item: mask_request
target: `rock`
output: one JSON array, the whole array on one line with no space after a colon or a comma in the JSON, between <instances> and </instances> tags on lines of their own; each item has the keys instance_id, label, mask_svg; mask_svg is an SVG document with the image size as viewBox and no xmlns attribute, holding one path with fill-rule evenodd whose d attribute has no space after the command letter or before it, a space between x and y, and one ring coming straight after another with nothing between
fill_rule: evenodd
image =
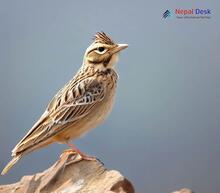
<instances>
[{"instance_id":1,"label":"rock","mask_svg":"<svg viewBox=\"0 0 220 193\"><path fill-rule=\"evenodd\" d=\"M183 188L185 189L182 189L178 191L172 192L175 193L193 193L193 191L189 189Z\"/></svg>"},{"instance_id":2,"label":"rock","mask_svg":"<svg viewBox=\"0 0 220 193\"><path fill-rule=\"evenodd\" d=\"M0 192L3 193L66 193L129 193L134 193L134 189L131 183L123 176L117 171L113 170L107 170L100 161L90 161L82 160L80 156L74 152L69 150L64 152L56 163L48 169L41 173L39 173L29 176L25 176L18 182L13 184L5 185L0 185Z\"/></svg>"}]
</instances>

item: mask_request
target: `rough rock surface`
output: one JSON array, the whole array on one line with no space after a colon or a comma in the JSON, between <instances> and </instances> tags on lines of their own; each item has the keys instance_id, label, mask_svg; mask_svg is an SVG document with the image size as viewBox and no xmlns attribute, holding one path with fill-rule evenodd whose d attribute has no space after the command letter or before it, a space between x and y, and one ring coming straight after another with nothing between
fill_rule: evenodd
<instances>
[{"instance_id":1,"label":"rough rock surface","mask_svg":"<svg viewBox=\"0 0 220 193\"><path fill-rule=\"evenodd\" d=\"M41 173L39 173L29 176L25 176L18 182L13 184L5 185L0 185L0 193L63 193L134 193L134 189L131 183L123 176L117 171L113 170L108 170L104 168L103 164L98 161L88 161L82 160L80 156L71 151L65 151L60 157L60 159L52 166L48 169Z\"/></svg>"}]
</instances>

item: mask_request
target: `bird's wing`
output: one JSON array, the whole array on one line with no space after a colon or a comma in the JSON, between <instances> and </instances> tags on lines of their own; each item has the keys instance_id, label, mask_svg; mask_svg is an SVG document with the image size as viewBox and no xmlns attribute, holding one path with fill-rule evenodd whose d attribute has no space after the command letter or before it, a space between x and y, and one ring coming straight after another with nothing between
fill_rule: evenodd
<instances>
[{"instance_id":1,"label":"bird's wing","mask_svg":"<svg viewBox=\"0 0 220 193\"><path fill-rule=\"evenodd\" d=\"M17 153L22 152L47 140L61 131L69 125L76 121L85 116L101 101L102 101L105 95L105 88L102 82L97 81L97 79L91 77L78 82L79 83L73 85L70 83L57 93L48 106L47 110L45 112L39 120L26 135L15 147L12 152L12 155L16 155Z\"/></svg>"},{"instance_id":2,"label":"bird's wing","mask_svg":"<svg viewBox=\"0 0 220 193\"><path fill-rule=\"evenodd\" d=\"M83 117L89 113L93 107L97 105L104 98L105 94L105 88L103 84L103 82L98 82L96 79L92 78L88 78L81 82L76 85L74 89L68 89L68 90L58 102L55 103L58 104L53 106L53 109L55 109L51 115L53 117L53 121L57 124L61 125L65 125L66 123L73 122ZM71 100L67 99L70 98Z\"/></svg>"}]
</instances>

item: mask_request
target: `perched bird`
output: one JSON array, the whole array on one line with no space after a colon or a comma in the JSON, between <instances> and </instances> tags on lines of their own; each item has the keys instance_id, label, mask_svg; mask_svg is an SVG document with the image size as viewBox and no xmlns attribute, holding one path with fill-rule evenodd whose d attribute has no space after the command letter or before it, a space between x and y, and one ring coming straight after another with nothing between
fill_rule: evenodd
<instances>
[{"instance_id":1,"label":"perched bird","mask_svg":"<svg viewBox=\"0 0 220 193\"><path fill-rule=\"evenodd\" d=\"M7 173L15 164L19 160L25 155L33 151L44 147L55 142L66 143L84 159L89 160L95 159L84 154L72 144L69 143L70 140L79 137L83 134L94 128L103 121L111 110L113 104L118 76L114 68L114 64L117 62L118 54L121 50L127 48L128 44L116 44L103 32L97 32L94 37L94 41L87 49L84 55L82 66L74 77L55 95L38 121L33 126L20 142L16 145L12 151L12 159L3 170L1 174L3 175Z\"/></svg>"}]
</instances>

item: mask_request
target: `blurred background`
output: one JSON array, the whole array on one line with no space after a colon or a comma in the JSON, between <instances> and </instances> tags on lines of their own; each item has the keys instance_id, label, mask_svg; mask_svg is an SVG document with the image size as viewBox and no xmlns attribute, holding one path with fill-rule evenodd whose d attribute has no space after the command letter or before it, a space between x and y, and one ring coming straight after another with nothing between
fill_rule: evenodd
<instances>
[{"instance_id":1,"label":"blurred background","mask_svg":"<svg viewBox=\"0 0 220 193\"><path fill-rule=\"evenodd\" d=\"M10 151L32 126L44 111L48 103L55 93L74 75L81 65L85 49L90 45L92 36L98 31L102 30L111 36L116 43L129 43L129 48L121 53L117 69L120 76L114 109L108 119L102 125L75 142L81 150L102 160L107 168L118 170L133 182L137 193L168 193L183 187L191 188L197 193L215 193L219 191L220 177L220 65L220 26L219 1L215 0L205 2L201 1L181 2L157 0L144 1L105 1L95 0L91 1L55 0L40 1L26 0L0 0L0 7L0 108L0 169L10 160ZM17 181L23 176L42 171L55 162L66 146L55 144L27 156L14 167L7 176L0 177L0 184L11 183ZM210 19L178 19L173 16L166 19L161 18L166 9L172 10L176 8L190 9L192 8L211 9L212 15Z\"/></svg>"}]
</instances>

